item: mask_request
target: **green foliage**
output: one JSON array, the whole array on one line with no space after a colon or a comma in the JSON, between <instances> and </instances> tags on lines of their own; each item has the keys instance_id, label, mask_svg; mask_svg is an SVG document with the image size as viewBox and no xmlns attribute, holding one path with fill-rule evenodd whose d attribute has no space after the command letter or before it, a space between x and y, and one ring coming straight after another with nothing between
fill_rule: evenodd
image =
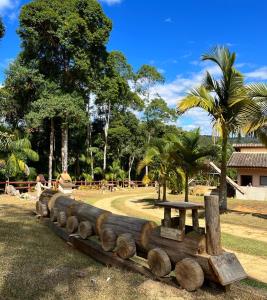
<instances>
[{"instance_id":1,"label":"green foliage","mask_svg":"<svg viewBox=\"0 0 267 300\"><path fill-rule=\"evenodd\" d=\"M1 173L5 175L7 178L14 177L20 174L24 174L29 177L30 173L30 170L27 164L27 161L38 161L39 157L38 153L31 149L31 144L28 138L18 138L12 135L12 138L5 149L2 150L0 154L1 158L2 167L1 168Z\"/></svg>"},{"instance_id":2,"label":"green foliage","mask_svg":"<svg viewBox=\"0 0 267 300\"><path fill-rule=\"evenodd\" d=\"M0 18L0 39L3 38L3 37L5 33L5 27L1 16Z\"/></svg>"}]
</instances>

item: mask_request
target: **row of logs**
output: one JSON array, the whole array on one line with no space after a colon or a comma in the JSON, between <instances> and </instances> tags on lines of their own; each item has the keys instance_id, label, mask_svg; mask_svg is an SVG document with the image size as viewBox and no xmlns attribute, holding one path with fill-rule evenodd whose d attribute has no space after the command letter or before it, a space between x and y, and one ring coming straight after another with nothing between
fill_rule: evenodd
<instances>
[{"instance_id":1,"label":"row of logs","mask_svg":"<svg viewBox=\"0 0 267 300\"><path fill-rule=\"evenodd\" d=\"M194 290L198 288L203 284L204 278L203 268L211 278L213 274L208 265L206 267L207 259L196 261L193 257L205 251L205 242L201 236L187 236L182 243L160 237L159 227L153 222L147 220L131 217L118 215L82 202L77 201L60 193L50 190L45 190L41 195L36 205L37 212L44 217L49 217L52 222L57 221L59 226L66 227L68 234L78 233L81 238L85 239L93 235L99 235L103 251L115 251L121 258L126 259L133 257L137 253L144 253L152 272L157 276L161 277L169 274L174 266L177 280L182 286L188 290Z\"/></svg>"}]
</instances>

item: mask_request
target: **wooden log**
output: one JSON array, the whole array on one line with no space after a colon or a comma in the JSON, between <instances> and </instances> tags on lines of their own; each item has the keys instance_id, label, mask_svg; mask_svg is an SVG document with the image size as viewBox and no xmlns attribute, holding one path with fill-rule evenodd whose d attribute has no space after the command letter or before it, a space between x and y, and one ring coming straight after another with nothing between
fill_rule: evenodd
<instances>
[{"instance_id":1,"label":"wooden log","mask_svg":"<svg viewBox=\"0 0 267 300\"><path fill-rule=\"evenodd\" d=\"M166 252L160 248L154 248L148 252L148 256L147 258L149 267L153 274L154 274L159 277L161 277L165 276L171 272L171 262Z\"/></svg>"},{"instance_id":2,"label":"wooden log","mask_svg":"<svg viewBox=\"0 0 267 300\"><path fill-rule=\"evenodd\" d=\"M175 272L176 278L178 282L181 286L182 287L188 291L194 291L201 287L203 285L204 279L204 274L202 269L200 265L194 260L190 258L186 258L176 263Z\"/></svg>"},{"instance_id":3,"label":"wooden log","mask_svg":"<svg viewBox=\"0 0 267 300\"><path fill-rule=\"evenodd\" d=\"M102 225L102 229L107 229L109 228L113 230L116 234L116 235L120 235L126 233L131 233L138 247L145 249L146 249L148 238L150 234L150 233L156 226L157 225L153 222L147 221L147 220L124 216L112 214L108 215Z\"/></svg>"},{"instance_id":4,"label":"wooden log","mask_svg":"<svg viewBox=\"0 0 267 300\"><path fill-rule=\"evenodd\" d=\"M40 201L36 201L36 207L35 205L36 209L36 213L39 214L40 214L40 208L41 202Z\"/></svg>"},{"instance_id":5,"label":"wooden log","mask_svg":"<svg viewBox=\"0 0 267 300\"><path fill-rule=\"evenodd\" d=\"M43 217L47 217L49 216L49 212L48 209L47 204L43 203L40 203L39 209L40 211L40 215Z\"/></svg>"},{"instance_id":6,"label":"wooden log","mask_svg":"<svg viewBox=\"0 0 267 300\"><path fill-rule=\"evenodd\" d=\"M56 208L52 208L50 211L50 219L52 222L56 222L57 220L58 213L58 209Z\"/></svg>"},{"instance_id":7,"label":"wooden log","mask_svg":"<svg viewBox=\"0 0 267 300\"><path fill-rule=\"evenodd\" d=\"M176 241L171 239L163 238L160 235L160 227L156 227L158 228L154 228L149 237L148 248L150 250L154 248L161 248L167 252L168 253L166 249L168 249L168 251L174 250L176 252L180 252L187 253L192 255L204 253L205 251L205 235L193 231L185 235L183 242Z\"/></svg>"},{"instance_id":8,"label":"wooden log","mask_svg":"<svg viewBox=\"0 0 267 300\"><path fill-rule=\"evenodd\" d=\"M39 200L41 203L48 204L48 203L53 195L57 193L57 191L55 190L49 189L45 189L41 194L39 198Z\"/></svg>"},{"instance_id":9,"label":"wooden log","mask_svg":"<svg viewBox=\"0 0 267 300\"><path fill-rule=\"evenodd\" d=\"M66 196L65 194L64 196L64 194L60 192L57 192L53 194L48 202L48 208L51 212L51 210L54 206L55 205L55 201L56 201L58 197L63 196L67 197Z\"/></svg>"},{"instance_id":10,"label":"wooden log","mask_svg":"<svg viewBox=\"0 0 267 300\"><path fill-rule=\"evenodd\" d=\"M136 248L135 241L132 235L128 233L123 233L125 234L121 234L117 239L116 246L116 253L123 259L128 259L134 256L136 252Z\"/></svg>"},{"instance_id":11,"label":"wooden log","mask_svg":"<svg viewBox=\"0 0 267 300\"><path fill-rule=\"evenodd\" d=\"M71 216L67 218L66 228L68 233L71 233L69 234L76 232L78 228L79 223L77 217L73 216Z\"/></svg>"},{"instance_id":12,"label":"wooden log","mask_svg":"<svg viewBox=\"0 0 267 300\"><path fill-rule=\"evenodd\" d=\"M101 229L101 227L108 215L111 215L111 212L101 209L85 203L79 202L81 203L75 202L74 203L67 207L67 215L74 215L78 218L79 222L86 221L90 221L91 225L93 226L94 232L98 235L100 235Z\"/></svg>"},{"instance_id":13,"label":"wooden log","mask_svg":"<svg viewBox=\"0 0 267 300\"><path fill-rule=\"evenodd\" d=\"M50 209L55 208L56 208L60 211L64 211L67 217L67 208L71 205L75 204L76 202L75 200L70 198L63 194L59 193L54 195L56 196L53 198L51 198L51 200L48 205L49 205Z\"/></svg>"},{"instance_id":14,"label":"wooden log","mask_svg":"<svg viewBox=\"0 0 267 300\"><path fill-rule=\"evenodd\" d=\"M206 243L207 253L211 255L220 255L223 251L222 252L221 241L220 216L219 213L219 201L218 196L205 196L204 198L205 204L206 236Z\"/></svg>"},{"instance_id":15,"label":"wooden log","mask_svg":"<svg viewBox=\"0 0 267 300\"><path fill-rule=\"evenodd\" d=\"M90 222L88 221L83 221L79 223L78 232L80 236L82 239L86 239L92 235L93 233L93 228Z\"/></svg>"},{"instance_id":16,"label":"wooden log","mask_svg":"<svg viewBox=\"0 0 267 300\"><path fill-rule=\"evenodd\" d=\"M60 227L64 227L66 226L67 216L66 218L66 213L63 211L59 211L57 217L57 221Z\"/></svg>"},{"instance_id":17,"label":"wooden log","mask_svg":"<svg viewBox=\"0 0 267 300\"><path fill-rule=\"evenodd\" d=\"M115 248L116 244L117 235L116 234L112 229L108 228L101 230L100 238L102 247L104 251L111 251Z\"/></svg>"}]
</instances>

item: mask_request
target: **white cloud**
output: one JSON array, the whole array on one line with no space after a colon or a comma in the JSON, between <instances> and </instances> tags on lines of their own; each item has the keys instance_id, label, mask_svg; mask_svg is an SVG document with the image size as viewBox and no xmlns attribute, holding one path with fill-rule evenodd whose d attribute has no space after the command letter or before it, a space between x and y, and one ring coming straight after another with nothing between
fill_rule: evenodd
<instances>
[{"instance_id":1,"label":"white cloud","mask_svg":"<svg viewBox=\"0 0 267 300\"><path fill-rule=\"evenodd\" d=\"M3 12L4 10L12 8L14 5L14 1L10 0L0 0L0 11Z\"/></svg>"},{"instance_id":2,"label":"white cloud","mask_svg":"<svg viewBox=\"0 0 267 300\"><path fill-rule=\"evenodd\" d=\"M164 22L169 23L173 23L172 18L169 17L165 19Z\"/></svg>"},{"instance_id":3,"label":"white cloud","mask_svg":"<svg viewBox=\"0 0 267 300\"><path fill-rule=\"evenodd\" d=\"M215 76L218 76L219 72L219 70L217 66L210 66L196 73L192 73L187 76L182 75L178 75L175 80L169 83L161 85L156 86L152 88L151 93L155 95L158 94L164 99L167 101L168 105L173 106L177 104L178 100L185 96L188 91L197 86L200 85L203 79L205 72L208 71Z\"/></svg>"},{"instance_id":4,"label":"white cloud","mask_svg":"<svg viewBox=\"0 0 267 300\"><path fill-rule=\"evenodd\" d=\"M253 71L246 73L245 76L250 79L259 80L266 80L267 78L267 66L263 66L263 67L257 69Z\"/></svg>"},{"instance_id":5,"label":"white cloud","mask_svg":"<svg viewBox=\"0 0 267 300\"><path fill-rule=\"evenodd\" d=\"M100 1L109 5L119 4L123 1L121 0L100 0Z\"/></svg>"},{"instance_id":6,"label":"white cloud","mask_svg":"<svg viewBox=\"0 0 267 300\"><path fill-rule=\"evenodd\" d=\"M151 89L151 94L154 96L160 95L171 107L175 107L180 100L193 88L200 85L204 77L206 71L209 71L212 75L216 77L220 74L220 69L216 66L212 66L208 65L197 72L186 75L177 75L176 79L166 84L157 86ZM211 134L212 130L211 120L207 113L200 109L196 108L189 111L179 118L177 125L187 130L191 130L200 127L202 134Z\"/></svg>"}]
</instances>

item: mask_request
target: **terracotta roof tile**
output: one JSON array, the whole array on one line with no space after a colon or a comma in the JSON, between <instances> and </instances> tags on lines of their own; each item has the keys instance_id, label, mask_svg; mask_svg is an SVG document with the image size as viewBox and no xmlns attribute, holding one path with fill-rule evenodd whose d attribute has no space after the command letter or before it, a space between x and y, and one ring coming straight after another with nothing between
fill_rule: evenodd
<instances>
[{"instance_id":1,"label":"terracotta roof tile","mask_svg":"<svg viewBox=\"0 0 267 300\"><path fill-rule=\"evenodd\" d=\"M228 162L227 166L230 167L235 167L240 168L244 167L253 168L267 168L267 153L252 153L238 152L234 152L231 156Z\"/></svg>"}]
</instances>

